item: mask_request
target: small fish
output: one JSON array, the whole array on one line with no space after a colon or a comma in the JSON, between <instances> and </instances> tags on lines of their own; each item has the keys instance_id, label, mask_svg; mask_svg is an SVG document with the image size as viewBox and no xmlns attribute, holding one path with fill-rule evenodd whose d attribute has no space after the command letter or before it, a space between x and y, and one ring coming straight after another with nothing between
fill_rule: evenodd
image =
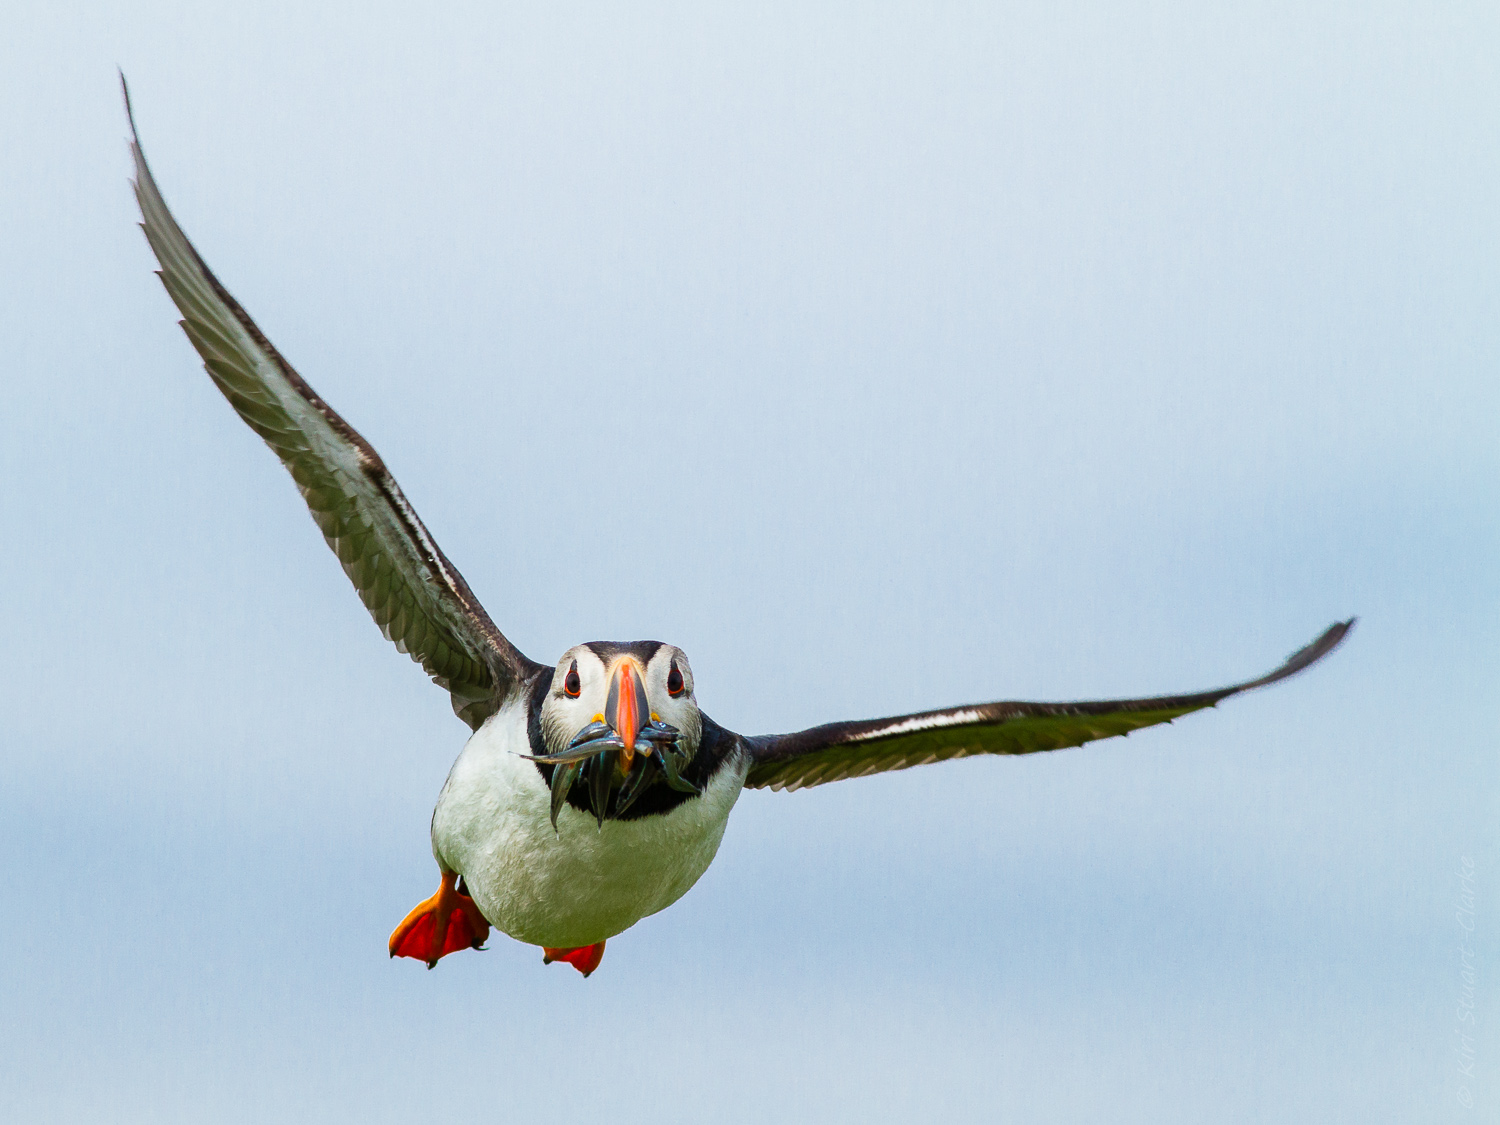
<instances>
[{"instance_id":1,"label":"small fish","mask_svg":"<svg viewBox=\"0 0 1500 1125\"><path fill-rule=\"evenodd\" d=\"M591 807L600 828L608 813L608 803L616 761L615 750L604 750L588 761L588 787ZM622 744L616 739L617 746Z\"/></svg>"},{"instance_id":2,"label":"small fish","mask_svg":"<svg viewBox=\"0 0 1500 1125\"><path fill-rule=\"evenodd\" d=\"M688 763L687 756L674 746L671 748L661 747L658 755L668 783L672 788L681 792L698 793L698 787L681 776L681 771Z\"/></svg>"},{"instance_id":3,"label":"small fish","mask_svg":"<svg viewBox=\"0 0 1500 1125\"><path fill-rule=\"evenodd\" d=\"M581 761L555 767L553 774L551 790L551 822L555 832L558 831L558 816L567 796L583 767Z\"/></svg>"},{"instance_id":4,"label":"small fish","mask_svg":"<svg viewBox=\"0 0 1500 1125\"><path fill-rule=\"evenodd\" d=\"M634 767L629 777L618 793L613 816L617 818L622 816L642 792L649 788L661 771L661 767L654 757L648 756L643 752L641 759Z\"/></svg>"},{"instance_id":5,"label":"small fish","mask_svg":"<svg viewBox=\"0 0 1500 1125\"><path fill-rule=\"evenodd\" d=\"M567 749L556 754L546 755L520 755L525 759L545 764L566 764L583 761L605 750L619 750L623 748L623 741L612 733L604 737L595 739L579 744L573 744Z\"/></svg>"}]
</instances>

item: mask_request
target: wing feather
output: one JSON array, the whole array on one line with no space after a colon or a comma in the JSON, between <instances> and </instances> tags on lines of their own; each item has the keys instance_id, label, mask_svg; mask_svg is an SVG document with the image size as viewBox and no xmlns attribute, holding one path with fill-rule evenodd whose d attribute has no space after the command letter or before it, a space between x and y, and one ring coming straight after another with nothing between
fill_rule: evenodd
<instances>
[{"instance_id":1,"label":"wing feather","mask_svg":"<svg viewBox=\"0 0 1500 1125\"><path fill-rule=\"evenodd\" d=\"M1072 747L1153 726L1214 705L1232 695L1272 684L1308 667L1332 651L1353 627L1354 619L1334 625L1272 672L1250 681L1202 693L1138 699L1063 703L999 702L964 706L882 719L834 723L792 734L746 738L752 759L746 787L796 790L835 781L979 754L1024 754Z\"/></svg>"},{"instance_id":2,"label":"wing feather","mask_svg":"<svg viewBox=\"0 0 1500 1125\"><path fill-rule=\"evenodd\" d=\"M157 273L184 320L180 322L211 378L245 423L271 447L291 474L316 523L383 634L451 694L455 712L476 729L504 698L539 669L501 634L460 575L437 546L374 449L292 369L205 264L169 212L143 155L126 91L136 175L134 185L147 239L162 268Z\"/></svg>"}]
</instances>

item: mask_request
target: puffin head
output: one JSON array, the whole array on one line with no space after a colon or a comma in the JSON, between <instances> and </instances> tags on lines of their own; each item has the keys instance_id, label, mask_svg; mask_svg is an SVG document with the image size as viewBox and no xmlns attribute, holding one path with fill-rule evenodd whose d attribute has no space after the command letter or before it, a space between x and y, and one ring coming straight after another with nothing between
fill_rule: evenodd
<instances>
[{"instance_id":1,"label":"puffin head","mask_svg":"<svg viewBox=\"0 0 1500 1125\"><path fill-rule=\"evenodd\" d=\"M695 755L702 737L702 717L694 697L693 676L686 655L677 647L650 641L633 643L591 642L571 647L558 661L540 708L540 729L545 752L532 760L552 766L552 820L555 828L558 814L575 784L584 784L598 822L622 815L642 792L660 783L685 792L697 792L681 773Z\"/></svg>"}]
</instances>

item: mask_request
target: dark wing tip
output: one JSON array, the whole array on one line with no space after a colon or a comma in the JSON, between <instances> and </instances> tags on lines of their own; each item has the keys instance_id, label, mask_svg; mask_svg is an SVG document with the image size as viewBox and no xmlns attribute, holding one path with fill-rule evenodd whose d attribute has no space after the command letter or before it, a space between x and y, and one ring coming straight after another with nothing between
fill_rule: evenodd
<instances>
[{"instance_id":1,"label":"dark wing tip","mask_svg":"<svg viewBox=\"0 0 1500 1125\"><path fill-rule=\"evenodd\" d=\"M1297 674L1321 660L1341 644L1357 622L1357 616L1347 620L1333 624L1312 642L1290 655L1280 667L1260 678L1242 685L1238 690L1249 690L1270 685Z\"/></svg>"},{"instance_id":2,"label":"dark wing tip","mask_svg":"<svg viewBox=\"0 0 1500 1125\"><path fill-rule=\"evenodd\" d=\"M133 111L133 104L125 75L121 69L119 75L130 134L129 147L135 167L135 175L131 182L139 200L143 191L148 189L159 196L160 192L155 187L154 178L151 173L145 157ZM146 223L141 223L142 229L146 230Z\"/></svg>"},{"instance_id":3,"label":"dark wing tip","mask_svg":"<svg viewBox=\"0 0 1500 1125\"><path fill-rule=\"evenodd\" d=\"M133 114L133 108L127 80L122 68L117 67L123 99L134 143L139 144L138 132Z\"/></svg>"}]
</instances>

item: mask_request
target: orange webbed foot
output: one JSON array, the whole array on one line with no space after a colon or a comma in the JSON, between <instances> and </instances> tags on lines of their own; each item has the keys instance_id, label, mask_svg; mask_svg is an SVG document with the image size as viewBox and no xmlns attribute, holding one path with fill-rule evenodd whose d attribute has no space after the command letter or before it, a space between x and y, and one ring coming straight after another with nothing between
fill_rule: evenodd
<instances>
[{"instance_id":1,"label":"orange webbed foot","mask_svg":"<svg viewBox=\"0 0 1500 1125\"><path fill-rule=\"evenodd\" d=\"M488 937L490 926L470 897L456 889L457 875L451 872L443 872L439 891L413 908L390 936L388 944L390 957L403 956L425 961L430 970L442 956L468 948L480 948Z\"/></svg>"},{"instance_id":2,"label":"orange webbed foot","mask_svg":"<svg viewBox=\"0 0 1500 1125\"><path fill-rule=\"evenodd\" d=\"M601 964L606 942L601 941L590 946L567 948L543 947L544 955L544 964L550 964L556 961L562 961L570 964L586 978Z\"/></svg>"}]
</instances>

